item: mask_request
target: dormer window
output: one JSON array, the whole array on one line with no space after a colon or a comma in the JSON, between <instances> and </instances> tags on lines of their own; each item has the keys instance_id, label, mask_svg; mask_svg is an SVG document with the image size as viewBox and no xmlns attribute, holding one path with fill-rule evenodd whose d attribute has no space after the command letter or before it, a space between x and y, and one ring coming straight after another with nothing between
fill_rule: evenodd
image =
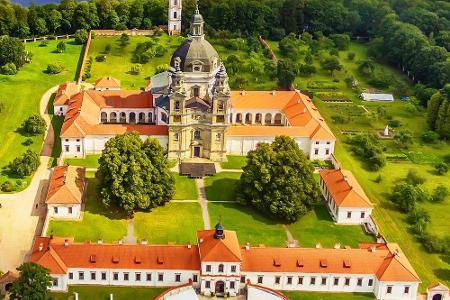
<instances>
[{"instance_id":1,"label":"dormer window","mask_svg":"<svg viewBox=\"0 0 450 300\"><path fill-rule=\"evenodd\" d=\"M194 133L194 139L198 140L201 139L201 134L200 130L195 130Z\"/></svg>"}]
</instances>

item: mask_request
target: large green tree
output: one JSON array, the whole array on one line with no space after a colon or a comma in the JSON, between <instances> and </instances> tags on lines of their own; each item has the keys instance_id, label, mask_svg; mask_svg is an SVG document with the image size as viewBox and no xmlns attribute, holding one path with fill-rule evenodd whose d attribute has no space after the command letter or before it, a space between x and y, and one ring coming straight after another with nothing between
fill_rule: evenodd
<instances>
[{"instance_id":1,"label":"large green tree","mask_svg":"<svg viewBox=\"0 0 450 300\"><path fill-rule=\"evenodd\" d=\"M15 300L48 300L48 289L51 285L51 281L52 279L49 274L49 270L35 263L31 262L27 262L22 264L17 270L19 271L19 277L13 284L10 290L10 299Z\"/></svg>"},{"instance_id":2,"label":"large green tree","mask_svg":"<svg viewBox=\"0 0 450 300\"><path fill-rule=\"evenodd\" d=\"M22 67L26 61L26 55L25 48L23 44L19 39L11 37L5 35L0 37L0 67L8 63L13 63L18 68Z\"/></svg>"},{"instance_id":3,"label":"large green tree","mask_svg":"<svg viewBox=\"0 0 450 300\"><path fill-rule=\"evenodd\" d=\"M294 139L286 136L278 136L272 144L263 143L259 144L255 150L249 152L247 156L248 163L243 169L244 171L239 182L238 195L238 199L242 202L253 206L264 213L281 220L289 222L293 222L306 213L316 203L319 198L320 193L316 182L313 177L314 168L311 163L295 141Z\"/></svg>"},{"instance_id":4,"label":"large green tree","mask_svg":"<svg viewBox=\"0 0 450 300\"><path fill-rule=\"evenodd\" d=\"M137 209L142 209L146 210L158 206L163 205L171 199L174 193L174 179L169 169L164 149L156 139L150 138L143 143L138 134L133 132L117 136L109 140L106 144L99 161L99 168L97 174L99 181L100 195L103 202L106 206L113 205L117 205L129 213Z\"/></svg>"}]
</instances>

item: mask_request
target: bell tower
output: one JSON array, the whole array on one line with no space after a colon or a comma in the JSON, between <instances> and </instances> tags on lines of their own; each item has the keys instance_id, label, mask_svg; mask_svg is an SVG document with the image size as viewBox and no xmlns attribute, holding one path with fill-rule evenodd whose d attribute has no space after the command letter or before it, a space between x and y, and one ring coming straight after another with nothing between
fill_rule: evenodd
<instances>
[{"instance_id":1,"label":"bell tower","mask_svg":"<svg viewBox=\"0 0 450 300\"><path fill-rule=\"evenodd\" d=\"M169 35L180 35L181 33L181 24L182 4L182 0L169 0L169 4L168 27L168 31Z\"/></svg>"}]
</instances>

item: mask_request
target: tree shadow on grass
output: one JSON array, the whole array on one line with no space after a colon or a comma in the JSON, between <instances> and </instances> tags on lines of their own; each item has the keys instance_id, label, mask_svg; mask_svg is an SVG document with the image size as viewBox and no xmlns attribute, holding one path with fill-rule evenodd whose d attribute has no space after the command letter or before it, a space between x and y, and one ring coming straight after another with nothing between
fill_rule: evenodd
<instances>
[{"instance_id":1,"label":"tree shadow on grass","mask_svg":"<svg viewBox=\"0 0 450 300\"><path fill-rule=\"evenodd\" d=\"M255 207L242 204L234 202L227 203L223 202L219 203L214 203L214 205L224 207L218 209L219 212L223 211L223 209L227 210L237 210L241 213L244 213L248 215L254 220L258 222L262 223L266 225L282 225L283 223L279 220L273 219L269 216L258 211L257 211ZM223 214L219 213L219 216ZM215 220L210 220L213 221Z\"/></svg>"},{"instance_id":2,"label":"tree shadow on grass","mask_svg":"<svg viewBox=\"0 0 450 300\"><path fill-rule=\"evenodd\" d=\"M239 180L231 178L221 178L212 182L212 184L206 187L206 194L208 201L214 202L215 201L229 201L231 202L236 201L236 190Z\"/></svg>"},{"instance_id":3,"label":"tree shadow on grass","mask_svg":"<svg viewBox=\"0 0 450 300\"><path fill-rule=\"evenodd\" d=\"M446 269L440 268L442 269L434 269L433 272L437 277L443 281L450 281L450 269Z\"/></svg>"},{"instance_id":4,"label":"tree shadow on grass","mask_svg":"<svg viewBox=\"0 0 450 300\"><path fill-rule=\"evenodd\" d=\"M328 211L324 206L324 204L320 204L313 207L313 210L316 216L319 221L326 221L333 222L333 221Z\"/></svg>"},{"instance_id":5,"label":"tree shadow on grass","mask_svg":"<svg viewBox=\"0 0 450 300\"><path fill-rule=\"evenodd\" d=\"M450 255L441 255L440 258L446 263L450 265Z\"/></svg>"}]
</instances>

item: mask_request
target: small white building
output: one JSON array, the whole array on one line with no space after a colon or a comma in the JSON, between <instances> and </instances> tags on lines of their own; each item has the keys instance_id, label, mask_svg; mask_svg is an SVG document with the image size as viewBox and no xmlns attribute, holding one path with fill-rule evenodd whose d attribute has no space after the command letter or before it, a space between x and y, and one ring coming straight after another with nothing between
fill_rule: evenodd
<instances>
[{"instance_id":1,"label":"small white building","mask_svg":"<svg viewBox=\"0 0 450 300\"><path fill-rule=\"evenodd\" d=\"M394 96L391 94L372 93L363 93L362 92L361 97L364 101L374 101L389 102L393 102L394 100Z\"/></svg>"},{"instance_id":2,"label":"small white building","mask_svg":"<svg viewBox=\"0 0 450 300\"><path fill-rule=\"evenodd\" d=\"M79 219L81 215L81 208L85 194L86 187L85 178L85 169L80 167L68 166L56 166L53 170L50 180L46 201L48 213L49 217L65 219Z\"/></svg>"},{"instance_id":3,"label":"small white building","mask_svg":"<svg viewBox=\"0 0 450 300\"><path fill-rule=\"evenodd\" d=\"M320 188L324 197L329 210L334 220L339 224L361 224L368 223L374 206L369 199L351 171L339 169L333 169L329 170L320 170Z\"/></svg>"},{"instance_id":4,"label":"small white building","mask_svg":"<svg viewBox=\"0 0 450 300\"><path fill-rule=\"evenodd\" d=\"M74 95L80 92L80 89L78 85L74 82L66 82L59 85L58 90L55 96L54 103L53 101L54 114L58 116L65 116L67 112L70 98Z\"/></svg>"},{"instance_id":5,"label":"small white building","mask_svg":"<svg viewBox=\"0 0 450 300\"><path fill-rule=\"evenodd\" d=\"M449 288L441 283L438 282L429 286L427 289L427 296L426 300L449 300L450 298Z\"/></svg>"}]
</instances>

